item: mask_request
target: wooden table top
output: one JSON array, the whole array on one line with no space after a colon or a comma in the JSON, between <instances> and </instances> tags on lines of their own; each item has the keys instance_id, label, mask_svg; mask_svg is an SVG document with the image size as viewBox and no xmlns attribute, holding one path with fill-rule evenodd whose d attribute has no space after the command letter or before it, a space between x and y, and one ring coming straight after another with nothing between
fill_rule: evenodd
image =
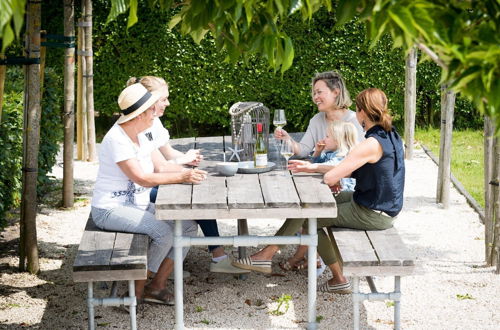
<instances>
[{"instance_id":1,"label":"wooden table top","mask_svg":"<svg viewBox=\"0 0 500 330\"><path fill-rule=\"evenodd\" d=\"M335 200L328 186L322 183L322 176L309 174L291 174L287 171L275 170L259 174L239 174L229 177L219 175L215 169L215 164L223 160L223 152L232 146L230 137L212 137L188 138L171 140L171 145L176 149L184 152L191 148L201 149L204 159L200 165L201 169L205 170L209 173L207 180L198 185L188 184L173 184L160 186L156 202L157 219L240 219L263 218L323 218L336 216L336 205ZM269 154L271 161L279 156L276 149L270 140Z\"/></svg>"}]
</instances>

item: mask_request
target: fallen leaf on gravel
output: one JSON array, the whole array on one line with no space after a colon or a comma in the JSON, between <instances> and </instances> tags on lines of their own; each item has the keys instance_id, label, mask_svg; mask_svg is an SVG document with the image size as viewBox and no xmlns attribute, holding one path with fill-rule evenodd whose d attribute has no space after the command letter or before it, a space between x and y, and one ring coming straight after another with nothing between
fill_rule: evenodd
<instances>
[{"instance_id":1,"label":"fallen leaf on gravel","mask_svg":"<svg viewBox=\"0 0 500 330\"><path fill-rule=\"evenodd\" d=\"M245 305L246 304L250 306L252 305L252 303L250 299L246 299L245 301Z\"/></svg>"}]
</instances>

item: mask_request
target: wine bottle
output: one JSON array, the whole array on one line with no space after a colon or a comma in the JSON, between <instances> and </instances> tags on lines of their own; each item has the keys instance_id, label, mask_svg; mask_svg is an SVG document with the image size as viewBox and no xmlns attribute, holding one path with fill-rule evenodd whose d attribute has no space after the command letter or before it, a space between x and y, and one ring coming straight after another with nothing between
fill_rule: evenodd
<instances>
[{"instance_id":1,"label":"wine bottle","mask_svg":"<svg viewBox=\"0 0 500 330\"><path fill-rule=\"evenodd\" d=\"M260 168L267 167L267 149L265 141L263 134L262 123L257 123L257 133L255 149L254 158L254 167L256 168Z\"/></svg>"}]
</instances>

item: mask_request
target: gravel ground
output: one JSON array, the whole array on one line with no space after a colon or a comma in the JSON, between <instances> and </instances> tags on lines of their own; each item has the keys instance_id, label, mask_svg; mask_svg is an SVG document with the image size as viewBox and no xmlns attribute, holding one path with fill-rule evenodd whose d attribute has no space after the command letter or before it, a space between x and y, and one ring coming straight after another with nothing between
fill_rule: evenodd
<instances>
[{"instance_id":1,"label":"gravel ground","mask_svg":"<svg viewBox=\"0 0 500 330\"><path fill-rule=\"evenodd\" d=\"M477 215L466 203L465 199L452 188L450 208L445 210L435 203L437 168L421 149L417 149L414 160L407 162L407 179L404 209L395 224L410 249L416 256L423 271L421 275L403 277L402 282L403 299L401 320L403 329L499 329L500 319L499 302L500 276L494 274L494 268L484 266L484 228ZM75 166L75 190L78 200L75 207L69 210L41 205L37 220L41 268L41 273L37 276L16 272L19 224L13 223L0 234L0 328L78 329L87 327L86 296L86 284L72 282L71 267L89 211L89 199L98 164L76 161ZM188 329L279 329L305 328L307 316L306 272L283 272L275 265L273 275L250 274L247 281L240 281L229 275L218 275L208 272L210 257L204 248L192 248L186 260L185 267L192 275L185 283L185 324ZM317 311L321 329L352 329L352 305L350 296L318 293ZM393 309L387 302L364 302L361 306L361 329L392 329ZM172 329L174 316L173 307L145 305L138 311L138 325L140 329ZM129 327L127 315L117 307L96 308L98 329L120 329ZM283 221L278 219L258 219L249 222L251 233L274 233ZM235 234L235 221L222 219L219 223L222 234ZM279 309L284 315L273 315L278 307L277 299L284 294L291 295L287 312L284 303ZM393 283L390 279L375 278L379 290L390 290ZM61 179L63 169L56 165L52 174ZM284 259L294 248L288 248L275 260ZM107 291L99 285L94 292L103 297ZM362 288L368 290L367 282L361 281ZM329 274L325 273L318 281L325 280ZM235 252L233 248L227 247L227 251Z\"/></svg>"}]
</instances>

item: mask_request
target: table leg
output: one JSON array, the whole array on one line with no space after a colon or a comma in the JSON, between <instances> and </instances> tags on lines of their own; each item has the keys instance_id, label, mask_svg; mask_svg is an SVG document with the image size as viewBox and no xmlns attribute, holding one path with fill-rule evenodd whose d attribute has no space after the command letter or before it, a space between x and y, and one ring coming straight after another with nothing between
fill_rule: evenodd
<instances>
[{"instance_id":1,"label":"table leg","mask_svg":"<svg viewBox=\"0 0 500 330\"><path fill-rule=\"evenodd\" d=\"M317 218L310 218L308 222L308 231L310 236L312 236L311 244L309 244L308 249L308 324L307 329L317 329L316 316L317 277L316 277L317 243Z\"/></svg>"},{"instance_id":2,"label":"table leg","mask_svg":"<svg viewBox=\"0 0 500 330\"><path fill-rule=\"evenodd\" d=\"M182 252L182 220L175 220L174 243L174 263L175 295L175 329L181 330L184 329L183 312L183 275Z\"/></svg>"},{"instance_id":3,"label":"table leg","mask_svg":"<svg viewBox=\"0 0 500 330\"><path fill-rule=\"evenodd\" d=\"M248 228L247 219L238 219L238 235L241 236L248 236L249 234ZM247 247L245 246L242 246L238 247L238 257L241 258L245 258L247 255ZM241 274L237 277L241 280L245 280L249 277L248 276L247 274Z\"/></svg>"}]
</instances>

